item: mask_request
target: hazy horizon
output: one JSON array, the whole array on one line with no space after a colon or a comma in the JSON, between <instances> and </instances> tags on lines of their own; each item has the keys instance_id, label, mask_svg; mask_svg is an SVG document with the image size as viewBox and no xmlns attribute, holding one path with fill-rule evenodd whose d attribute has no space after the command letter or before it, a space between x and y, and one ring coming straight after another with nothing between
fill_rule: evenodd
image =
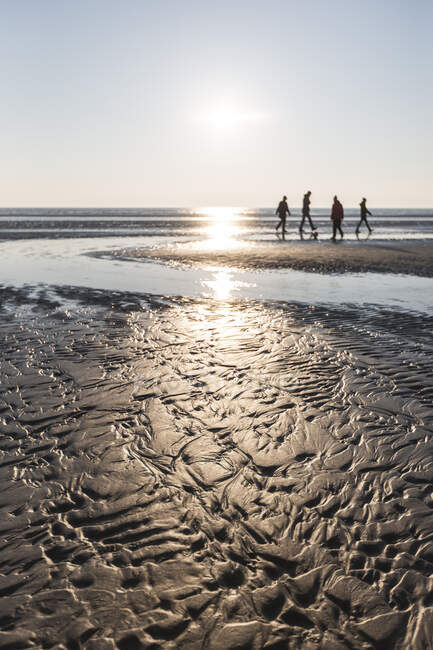
<instances>
[{"instance_id":1,"label":"hazy horizon","mask_svg":"<svg viewBox=\"0 0 433 650\"><path fill-rule=\"evenodd\" d=\"M11 210L119 210L185 210L198 211L215 210L221 208L240 212L244 210L252 211L257 210L275 210L277 204L281 198L280 196L274 205L248 206L220 205L170 205L117 205L32 205L0 206L0 211ZM378 205L372 206L369 202L367 206L372 209L393 211L400 210L412 212L429 211L433 211L433 206L400 206ZM311 208L312 213L316 210L331 210L332 199L328 205L318 205ZM296 210L300 210L302 206L301 202L295 203L288 202L290 209ZM359 210L359 203L355 205L345 204L343 207L347 210Z\"/></svg>"},{"instance_id":2,"label":"hazy horizon","mask_svg":"<svg viewBox=\"0 0 433 650\"><path fill-rule=\"evenodd\" d=\"M367 0L361 4L344 0L312 0L307 5L290 0L222 0L217 4L188 0L180 4L172 0L78 1L71 3L43 0L4 3L0 36L0 71L4 101L0 107L3 168L0 178L0 204L7 207L85 207L273 206L286 193L292 206L299 205L304 191L312 189L312 208L329 206L336 192L345 206L357 206L364 195L370 207L420 210L433 203L433 130L431 120L433 97L433 47L430 34L433 21L433 4L425 0Z\"/></svg>"}]
</instances>

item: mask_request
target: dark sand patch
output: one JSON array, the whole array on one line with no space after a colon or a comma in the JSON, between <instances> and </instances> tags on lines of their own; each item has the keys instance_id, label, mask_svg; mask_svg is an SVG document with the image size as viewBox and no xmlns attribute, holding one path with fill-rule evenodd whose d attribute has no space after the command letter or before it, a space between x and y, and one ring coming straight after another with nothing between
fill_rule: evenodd
<instances>
[{"instance_id":1,"label":"dark sand patch","mask_svg":"<svg viewBox=\"0 0 433 650\"><path fill-rule=\"evenodd\" d=\"M385 310L316 309L298 306L160 299L130 295L62 288L54 291L1 290L0 497L1 554L0 559L0 647L87 648L427 648L433 633L433 429L432 318Z\"/></svg>"},{"instance_id":2,"label":"dark sand patch","mask_svg":"<svg viewBox=\"0 0 433 650\"><path fill-rule=\"evenodd\" d=\"M246 269L273 269L282 268L324 273L358 273L371 272L394 273L433 277L433 243L393 242L376 243L372 242L302 242L290 243L281 241L277 243L259 244L252 242L227 249L211 249L196 242L175 245L164 248L146 249L126 249L108 253L110 257L148 260L152 259L165 262L191 265L224 266Z\"/></svg>"}]
</instances>

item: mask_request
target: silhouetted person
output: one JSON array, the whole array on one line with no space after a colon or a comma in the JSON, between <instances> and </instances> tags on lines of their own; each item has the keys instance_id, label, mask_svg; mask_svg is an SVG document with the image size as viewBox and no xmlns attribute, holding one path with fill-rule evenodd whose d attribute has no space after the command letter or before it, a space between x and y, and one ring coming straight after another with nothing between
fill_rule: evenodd
<instances>
[{"instance_id":1,"label":"silhouetted person","mask_svg":"<svg viewBox=\"0 0 433 650\"><path fill-rule=\"evenodd\" d=\"M276 214L278 215L280 220L276 227L276 231L278 232L279 227L282 226L282 234L284 238L286 231L286 218L288 214L290 217L290 211L287 202L287 196L283 196L283 198L280 202L276 210Z\"/></svg>"},{"instance_id":2,"label":"silhouetted person","mask_svg":"<svg viewBox=\"0 0 433 650\"><path fill-rule=\"evenodd\" d=\"M303 197L302 217L301 222L299 228L300 233L302 233L305 219L308 219L312 232L317 231L312 221L310 214L310 201L311 191L308 191Z\"/></svg>"},{"instance_id":3,"label":"silhouetted person","mask_svg":"<svg viewBox=\"0 0 433 650\"><path fill-rule=\"evenodd\" d=\"M341 203L335 194L332 207L331 218L333 222L333 232L332 241L336 241L336 235L337 229L340 233L342 239L344 235L341 226L341 224L344 218L344 211L343 207Z\"/></svg>"},{"instance_id":4,"label":"silhouetted person","mask_svg":"<svg viewBox=\"0 0 433 650\"><path fill-rule=\"evenodd\" d=\"M368 229L369 233L371 233L372 229L369 224L367 219L367 215L371 215L371 213L366 206L366 200L368 200L364 197L359 205L360 205L360 220L356 228L356 235L358 235L361 226L363 222L364 222Z\"/></svg>"}]
</instances>

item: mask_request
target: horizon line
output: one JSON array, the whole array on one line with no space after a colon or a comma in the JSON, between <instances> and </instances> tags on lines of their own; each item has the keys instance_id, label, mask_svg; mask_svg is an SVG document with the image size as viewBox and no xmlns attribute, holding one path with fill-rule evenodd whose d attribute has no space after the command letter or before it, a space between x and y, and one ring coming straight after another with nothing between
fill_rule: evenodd
<instances>
[{"instance_id":1,"label":"horizon line","mask_svg":"<svg viewBox=\"0 0 433 650\"><path fill-rule=\"evenodd\" d=\"M32 205L0 206L0 210L18 210L35 209L33 210L56 209L85 210L95 209L120 210L137 210L141 209L145 210L158 209L177 210L181 209L186 210L202 210L220 208L239 210L253 210L274 209L274 205L262 206L243 206L225 205L221 204L219 205L194 206L188 205L184 206L180 205L175 206L163 205L138 205L134 206L118 205L82 205L78 206L68 205ZM374 209L405 210L433 210L433 206L403 206L375 205ZM310 210L319 210L330 209L328 204L327 206L315 206ZM346 209L358 208L360 204L352 205L345 205ZM293 208L302 207L302 204L291 204Z\"/></svg>"}]
</instances>

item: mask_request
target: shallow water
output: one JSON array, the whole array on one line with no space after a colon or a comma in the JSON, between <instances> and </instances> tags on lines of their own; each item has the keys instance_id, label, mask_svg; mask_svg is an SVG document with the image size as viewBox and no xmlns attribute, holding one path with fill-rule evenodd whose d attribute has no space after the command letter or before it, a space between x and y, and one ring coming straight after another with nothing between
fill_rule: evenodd
<instances>
[{"instance_id":1,"label":"shallow water","mask_svg":"<svg viewBox=\"0 0 433 650\"><path fill-rule=\"evenodd\" d=\"M128 291L170 296L209 297L222 300L239 299L280 300L310 304L377 304L428 313L432 312L433 279L413 276L369 273L363 274L328 275L289 270L246 271L212 267L190 268L140 261L112 259L108 252L121 248L154 246L166 242L168 238L129 237L120 239L113 237L102 240L86 239L43 239L0 242L0 276L3 285L22 286L26 284L72 285L97 289ZM106 254L102 257L98 256L102 249Z\"/></svg>"}]
</instances>

